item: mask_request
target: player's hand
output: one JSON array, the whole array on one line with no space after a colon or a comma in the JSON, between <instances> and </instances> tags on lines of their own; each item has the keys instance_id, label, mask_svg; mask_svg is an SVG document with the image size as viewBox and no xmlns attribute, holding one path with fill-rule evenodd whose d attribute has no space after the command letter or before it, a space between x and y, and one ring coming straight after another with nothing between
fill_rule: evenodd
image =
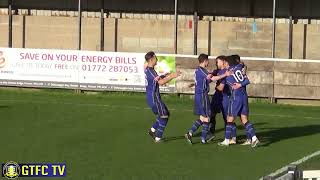
<instances>
[{"instance_id":1,"label":"player's hand","mask_svg":"<svg viewBox=\"0 0 320 180\"><path fill-rule=\"evenodd\" d=\"M163 79L169 76L170 74L171 73L166 73L160 76L162 79Z\"/></svg>"},{"instance_id":2,"label":"player's hand","mask_svg":"<svg viewBox=\"0 0 320 180\"><path fill-rule=\"evenodd\" d=\"M233 73L234 72L229 70L225 72L225 75L228 76L232 75Z\"/></svg>"},{"instance_id":3,"label":"player's hand","mask_svg":"<svg viewBox=\"0 0 320 180\"><path fill-rule=\"evenodd\" d=\"M175 78L179 77L181 75L181 71L177 70L175 73L171 73L172 77Z\"/></svg>"},{"instance_id":4,"label":"player's hand","mask_svg":"<svg viewBox=\"0 0 320 180\"><path fill-rule=\"evenodd\" d=\"M242 87L240 83L235 83L232 85L232 89L235 90L236 90Z\"/></svg>"},{"instance_id":5,"label":"player's hand","mask_svg":"<svg viewBox=\"0 0 320 180\"><path fill-rule=\"evenodd\" d=\"M221 79L221 77L219 76L212 76L211 79L213 81L217 81Z\"/></svg>"},{"instance_id":6,"label":"player's hand","mask_svg":"<svg viewBox=\"0 0 320 180\"><path fill-rule=\"evenodd\" d=\"M207 79L210 79L214 76L212 74L208 74L207 77Z\"/></svg>"},{"instance_id":7,"label":"player's hand","mask_svg":"<svg viewBox=\"0 0 320 180\"><path fill-rule=\"evenodd\" d=\"M163 74L164 77L166 77L170 75L172 73L167 73Z\"/></svg>"}]
</instances>

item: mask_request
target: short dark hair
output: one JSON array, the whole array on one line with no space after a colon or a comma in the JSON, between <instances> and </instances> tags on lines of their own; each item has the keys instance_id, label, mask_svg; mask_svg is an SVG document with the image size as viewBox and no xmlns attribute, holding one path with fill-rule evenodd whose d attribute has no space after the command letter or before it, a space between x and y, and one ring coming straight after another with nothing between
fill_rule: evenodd
<instances>
[{"instance_id":1,"label":"short dark hair","mask_svg":"<svg viewBox=\"0 0 320 180\"><path fill-rule=\"evenodd\" d=\"M235 57L233 56L227 56L226 59L227 63L228 61L229 66L234 66L238 64L239 64L239 63Z\"/></svg>"},{"instance_id":2,"label":"short dark hair","mask_svg":"<svg viewBox=\"0 0 320 180\"><path fill-rule=\"evenodd\" d=\"M231 55L236 61L240 62L240 60L241 60L239 55L237 54L233 55Z\"/></svg>"},{"instance_id":3,"label":"short dark hair","mask_svg":"<svg viewBox=\"0 0 320 180\"><path fill-rule=\"evenodd\" d=\"M222 55L221 55L217 57L216 56L216 60L220 59L221 60L226 61L226 56Z\"/></svg>"},{"instance_id":4,"label":"short dark hair","mask_svg":"<svg viewBox=\"0 0 320 180\"><path fill-rule=\"evenodd\" d=\"M153 51L149 51L147 54L146 52L145 59L147 62L155 56L155 53Z\"/></svg>"},{"instance_id":5,"label":"short dark hair","mask_svg":"<svg viewBox=\"0 0 320 180\"><path fill-rule=\"evenodd\" d=\"M199 55L198 59L199 63L203 63L204 61L208 60L208 55L203 53Z\"/></svg>"}]
</instances>

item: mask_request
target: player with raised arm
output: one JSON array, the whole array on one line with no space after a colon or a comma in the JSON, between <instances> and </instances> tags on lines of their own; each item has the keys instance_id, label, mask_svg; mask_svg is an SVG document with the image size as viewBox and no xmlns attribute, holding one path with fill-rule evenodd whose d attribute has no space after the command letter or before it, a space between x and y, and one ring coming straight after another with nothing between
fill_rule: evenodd
<instances>
[{"instance_id":1,"label":"player with raised arm","mask_svg":"<svg viewBox=\"0 0 320 180\"><path fill-rule=\"evenodd\" d=\"M150 129L149 131L149 135L153 138L155 142L159 143L162 137L165 129L165 128L168 122L169 115L169 111L165 104L163 102L160 95L159 85L163 85L169 82L173 79L178 77L181 73L178 71L174 73L169 73L163 76L159 76L157 73L154 69L154 68L157 64L158 59L157 58L154 52L150 51L145 55L145 59L147 63L145 67L146 85L146 96L147 102L149 106L153 112L157 117L156 121Z\"/></svg>"},{"instance_id":2,"label":"player with raised arm","mask_svg":"<svg viewBox=\"0 0 320 180\"><path fill-rule=\"evenodd\" d=\"M199 64L199 65L195 71L195 83L194 114L199 116L199 120L198 118L193 124L191 128L185 135L185 136L188 141L188 142L192 144L192 137L195 131L201 126L204 128L202 128L201 139L201 143L205 144L207 142L206 138L209 130L209 120L211 113L210 102L208 92L209 94L209 84L210 82L219 80L231 74L229 71L222 75L218 76L214 76L207 71L207 67L209 63L208 55L204 54L200 54L198 58Z\"/></svg>"}]
</instances>

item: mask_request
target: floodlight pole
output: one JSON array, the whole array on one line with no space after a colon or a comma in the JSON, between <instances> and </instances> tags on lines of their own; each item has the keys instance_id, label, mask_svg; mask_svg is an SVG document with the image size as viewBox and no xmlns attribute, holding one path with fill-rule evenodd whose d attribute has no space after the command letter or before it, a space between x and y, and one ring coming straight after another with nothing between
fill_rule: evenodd
<instances>
[{"instance_id":1,"label":"floodlight pole","mask_svg":"<svg viewBox=\"0 0 320 180\"><path fill-rule=\"evenodd\" d=\"M12 13L12 0L8 0L8 10L9 18L8 29L9 27L8 31L9 35L8 33L8 47L11 48L12 48L12 20L13 22L12 18L13 20Z\"/></svg>"},{"instance_id":2,"label":"floodlight pole","mask_svg":"<svg viewBox=\"0 0 320 180\"><path fill-rule=\"evenodd\" d=\"M193 29L193 45L194 55L197 55L198 43L198 11L197 2L198 4L197 0L194 0L194 9L193 24L194 22Z\"/></svg>"},{"instance_id":3,"label":"floodlight pole","mask_svg":"<svg viewBox=\"0 0 320 180\"><path fill-rule=\"evenodd\" d=\"M81 0L79 0L78 3L78 50L81 50L81 35L82 19ZM78 81L78 88L74 91L77 93L81 93L80 85L80 81ZM79 76L79 69L78 71L78 78Z\"/></svg>"},{"instance_id":4,"label":"floodlight pole","mask_svg":"<svg viewBox=\"0 0 320 180\"><path fill-rule=\"evenodd\" d=\"M276 32L276 0L273 0L273 16L272 33L272 58L275 58L275 48ZM275 97L275 85L273 81L273 92L271 99L270 97L271 103L277 103L277 101ZM275 64L273 67L273 80L275 79Z\"/></svg>"},{"instance_id":5,"label":"floodlight pole","mask_svg":"<svg viewBox=\"0 0 320 180\"><path fill-rule=\"evenodd\" d=\"M272 58L275 58L275 47L276 41L275 43L276 39L276 0L273 0L273 17L272 32Z\"/></svg>"},{"instance_id":6,"label":"floodlight pole","mask_svg":"<svg viewBox=\"0 0 320 180\"><path fill-rule=\"evenodd\" d=\"M81 37L82 39L81 35L82 19L82 13L81 4L81 0L79 0L78 3L78 50L81 50Z\"/></svg>"},{"instance_id":7,"label":"floodlight pole","mask_svg":"<svg viewBox=\"0 0 320 180\"><path fill-rule=\"evenodd\" d=\"M178 29L178 0L175 0L175 12L174 27L174 53L176 54L178 53L177 49L178 50L177 46L178 42L177 44Z\"/></svg>"},{"instance_id":8,"label":"floodlight pole","mask_svg":"<svg viewBox=\"0 0 320 180\"><path fill-rule=\"evenodd\" d=\"M293 31L292 16L290 16L289 19L289 32L288 34L289 38L288 36L289 42L288 44L289 48L288 46L289 52L289 59L292 59L292 45Z\"/></svg>"},{"instance_id":9,"label":"floodlight pole","mask_svg":"<svg viewBox=\"0 0 320 180\"><path fill-rule=\"evenodd\" d=\"M104 31L104 0L101 0L101 8L100 23L100 51L104 51L104 34L105 36Z\"/></svg>"},{"instance_id":10,"label":"floodlight pole","mask_svg":"<svg viewBox=\"0 0 320 180\"><path fill-rule=\"evenodd\" d=\"M212 29L211 31L212 27L212 22L213 21L209 20L208 31L208 54L210 57L211 53L211 33Z\"/></svg>"}]
</instances>

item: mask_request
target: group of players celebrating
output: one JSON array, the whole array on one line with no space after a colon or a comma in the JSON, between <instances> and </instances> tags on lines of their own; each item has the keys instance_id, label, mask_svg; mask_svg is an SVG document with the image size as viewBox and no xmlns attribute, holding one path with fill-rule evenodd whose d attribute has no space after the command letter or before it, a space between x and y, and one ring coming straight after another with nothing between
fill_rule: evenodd
<instances>
[{"instance_id":1,"label":"group of players celebrating","mask_svg":"<svg viewBox=\"0 0 320 180\"><path fill-rule=\"evenodd\" d=\"M247 140L241 145L250 145L254 148L260 143L256 135L253 125L248 119L249 112L248 101L248 97L246 87L250 82L246 75L246 67L241 61L239 55L225 56L220 56L216 58L216 63L217 69L210 73L207 68L209 64L209 57L205 54L200 54L198 58L199 64L195 71L195 83L189 86L195 86L194 109L194 114L199 117L185 135L185 137L190 144L193 143L192 139L194 134L200 126L202 126L201 139L201 143L205 144L214 139L214 137L216 126L216 114L221 113L224 120L225 130L225 137L224 141L218 143L219 146L229 146L237 143L236 136L236 129L235 118L239 116L242 123L245 127ZM170 73L160 76L157 73L154 68L157 64L157 58L154 52L150 51L145 56L146 63L145 67L146 83L146 94L147 102L152 111L157 115L157 119L150 129L149 134L157 143L161 141L169 116L169 111L168 109L161 99L159 88L159 85L163 85L180 76L181 72ZM210 89L209 84L212 82L216 82L215 92L210 102L209 93Z\"/></svg>"}]
</instances>

